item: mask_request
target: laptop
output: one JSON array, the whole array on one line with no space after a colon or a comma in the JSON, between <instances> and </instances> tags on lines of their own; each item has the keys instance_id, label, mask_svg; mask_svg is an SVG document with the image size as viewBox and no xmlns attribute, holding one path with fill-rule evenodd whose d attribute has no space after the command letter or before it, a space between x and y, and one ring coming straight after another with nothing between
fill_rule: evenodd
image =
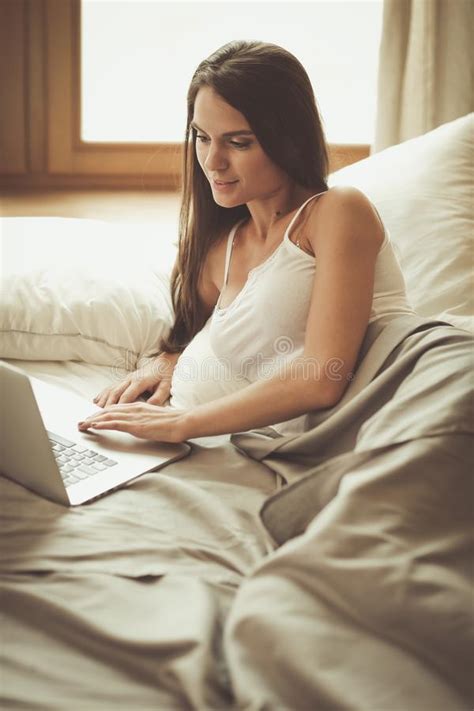
<instances>
[{"instance_id":1,"label":"laptop","mask_svg":"<svg viewBox=\"0 0 474 711\"><path fill-rule=\"evenodd\" d=\"M0 361L0 473L43 497L65 506L73 506L89 502L122 486L141 475L156 470L187 455L191 448L187 443L172 444L141 440L127 433L112 431L94 433L77 431L77 423L93 413L97 406L87 400L64 389L30 376L15 367Z\"/></svg>"}]
</instances>

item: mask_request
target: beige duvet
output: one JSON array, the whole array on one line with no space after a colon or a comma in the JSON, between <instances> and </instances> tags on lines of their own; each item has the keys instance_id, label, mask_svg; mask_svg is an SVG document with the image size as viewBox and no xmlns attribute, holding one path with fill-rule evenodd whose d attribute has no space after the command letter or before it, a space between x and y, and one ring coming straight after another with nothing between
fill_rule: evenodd
<instances>
[{"instance_id":1,"label":"beige duvet","mask_svg":"<svg viewBox=\"0 0 474 711\"><path fill-rule=\"evenodd\" d=\"M472 409L472 338L465 331L410 315L385 326L372 324L366 335L356 376L337 407L309 415L307 434L279 439L271 430L194 441L191 455L91 504L69 510L41 499L1 476L2 545L0 550L2 621L2 709L295 709L374 711L452 711L471 708L472 608ZM91 374L89 387L96 389L101 372Z\"/></svg>"}]
</instances>

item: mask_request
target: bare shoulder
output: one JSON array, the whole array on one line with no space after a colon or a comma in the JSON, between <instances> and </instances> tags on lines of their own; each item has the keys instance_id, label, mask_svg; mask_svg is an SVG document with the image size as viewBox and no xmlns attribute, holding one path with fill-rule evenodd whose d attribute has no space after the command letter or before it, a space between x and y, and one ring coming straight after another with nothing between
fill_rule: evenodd
<instances>
[{"instance_id":1,"label":"bare shoulder","mask_svg":"<svg viewBox=\"0 0 474 711\"><path fill-rule=\"evenodd\" d=\"M377 211L367 196L360 190L352 186L334 186L321 196L311 207L306 224L308 237L315 253L321 248L321 240L327 240L328 234L337 234L346 235L347 240L351 234L354 239L361 240L379 250L384 238L384 229Z\"/></svg>"}]
</instances>

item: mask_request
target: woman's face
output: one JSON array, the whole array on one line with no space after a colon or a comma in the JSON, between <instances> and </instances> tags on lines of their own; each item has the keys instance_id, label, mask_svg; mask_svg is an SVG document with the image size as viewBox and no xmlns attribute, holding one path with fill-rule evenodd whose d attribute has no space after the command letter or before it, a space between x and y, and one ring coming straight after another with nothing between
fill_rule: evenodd
<instances>
[{"instance_id":1,"label":"woman's face","mask_svg":"<svg viewBox=\"0 0 474 711\"><path fill-rule=\"evenodd\" d=\"M211 186L215 202L224 207L233 207L256 200L268 198L289 183L288 176L265 154L244 115L227 103L211 87L201 87L196 96L192 126L197 131L196 144L197 159ZM222 181L230 184L220 187L214 181Z\"/></svg>"}]
</instances>

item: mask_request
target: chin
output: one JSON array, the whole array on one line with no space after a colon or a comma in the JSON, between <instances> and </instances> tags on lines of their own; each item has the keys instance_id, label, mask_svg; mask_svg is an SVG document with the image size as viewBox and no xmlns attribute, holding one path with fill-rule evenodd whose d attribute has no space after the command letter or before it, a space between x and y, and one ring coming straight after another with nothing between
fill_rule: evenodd
<instances>
[{"instance_id":1,"label":"chin","mask_svg":"<svg viewBox=\"0 0 474 711\"><path fill-rule=\"evenodd\" d=\"M214 202L220 206L228 209L236 207L240 205L245 204L242 200L231 199L230 196L228 198L221 196L214 196Z\"/></svg>"}]
</instances>

